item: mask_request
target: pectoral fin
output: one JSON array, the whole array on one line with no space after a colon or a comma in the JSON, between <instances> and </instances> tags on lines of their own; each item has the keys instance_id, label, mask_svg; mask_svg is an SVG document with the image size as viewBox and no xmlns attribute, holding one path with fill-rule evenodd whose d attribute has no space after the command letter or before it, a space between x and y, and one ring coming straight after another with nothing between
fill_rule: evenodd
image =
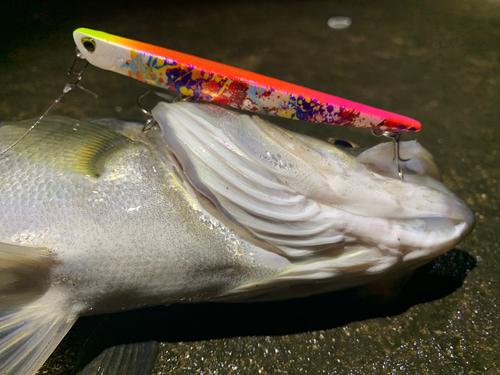
<instances>
[{"instance_id":1,"label":"pectoral fin","mask_svg":"<svg viewBox=\"0 0 500 375\"><path fill-rule=\"evenodd\" d=\"M7 155L12 154L30 161L95 177L99 177L102 173L104 156L117 149L132 143L130 139L106 127L88 122L64 117L46 117L20 142L13 147ZM17 140L33 125L36 119L12 123L7 123L0 127L0 148L5 149Z\"/></svg>"}]
</instances>

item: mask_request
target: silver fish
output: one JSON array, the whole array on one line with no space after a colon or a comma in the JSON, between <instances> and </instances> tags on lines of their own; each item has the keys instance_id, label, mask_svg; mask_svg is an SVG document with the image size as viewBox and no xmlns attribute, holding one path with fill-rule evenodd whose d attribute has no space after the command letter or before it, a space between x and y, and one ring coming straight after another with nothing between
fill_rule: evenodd
<instances>
[{"instance_id":1,"label":"silver fish","mask_svg":"<svg viewBox=\"0 0 500 375\"><path fill-rule=\"evenodd\" d=\"M242 115L211 105L181 102L172 104L160 103L152 112L160 127L143 134L140 124L100 119L100 124L60 117L46 118L24 139L0 159L0 375L32 375L43 364L79 316L165 304L204 301L236 301L292 298L364 284L391 275L405 274L456 245L471 229L475 218L467 206L438 180L438 173L429 153L416 142L402 142L401 156L411 160L404 163L405 181L399 181L392 157L392 145L382 144L356 155L317 139L287 131L255 116ZM0 128L0 149L5 149L31 126L31 121L4 124Z\"/></svg>"}]
</instances>

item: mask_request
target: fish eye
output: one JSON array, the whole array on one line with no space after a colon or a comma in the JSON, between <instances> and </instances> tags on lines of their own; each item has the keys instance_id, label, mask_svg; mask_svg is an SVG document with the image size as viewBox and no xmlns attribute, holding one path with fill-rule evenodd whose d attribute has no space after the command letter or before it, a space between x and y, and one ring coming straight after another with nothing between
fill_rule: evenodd
<instances>
[{"instance_id":1,"label":"fish eye","mask_svg":"<svg viewBox=\"0 0 500 375\"><path fill-rule=\"evenodd\" d=\"M96 44L94 40L92 38L84 37L81 41L84 47L89 53L93 53L94 52L96 48Z\"/></svg>"},{"instance_id":2,"label":"fish eye","mask_svg":"<svg viewBox=\"0 0 500 375\"><path fill-rule=\"evenodd\" d=\"M343 147L348 148L354 148L354 147L350 142L343 140L338 139L333 142L334 145Z\"/></svg>"}]
</instances>

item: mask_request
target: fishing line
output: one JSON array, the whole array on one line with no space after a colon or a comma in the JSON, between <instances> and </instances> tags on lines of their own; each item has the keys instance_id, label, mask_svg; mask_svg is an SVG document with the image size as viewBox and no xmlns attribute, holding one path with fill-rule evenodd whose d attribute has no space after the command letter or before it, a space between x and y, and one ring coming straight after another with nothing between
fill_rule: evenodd
<instances>
[{"instance_id":1,"label":"fishing line","mask_svg":"<svg viewBox=\"0 0 500 375\"><path fill-rule=\"evenodd\" d=\"M86 69L90 62L86 61L84 67L79 71L75 71L75 67L78 60L85 60L84 56L76 49L75 57L71 66L68 70L66 81L61 94L35 122L28 130L13 143L7 148L0 152L0 156L2 156L15 146L27 136L41 121L52 109L56 104L60 102L65 95L76 87L92 95L97 99L98 95L85 88L79 84L82 78L83 71Z\"/></svg>"}]
</instances>

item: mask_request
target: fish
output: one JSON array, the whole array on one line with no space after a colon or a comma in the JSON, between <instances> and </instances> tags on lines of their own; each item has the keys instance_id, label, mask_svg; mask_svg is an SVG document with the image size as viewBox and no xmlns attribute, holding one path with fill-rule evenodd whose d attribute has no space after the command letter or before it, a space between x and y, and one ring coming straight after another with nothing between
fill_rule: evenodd
<instances>
[{"instance_id":1,"label":"fish","mask_svg":"<svg viewBox=\"0 0 500 375\"><path fill-rule=\"evenodd\" d=\"M149 306L208 301L238 302L289 299L366 284L397 275L404 275L452 248L473 229L474 215L464 202L439 181L439 173L430 154L416 141L400 142L404 180L399 180L391 143L383 143L365 150L349 149L279 127L260 117L237 113L215 105L180 101L172 103L161 102L151 111L157 125L145 133L141 123L112 119L80 120L64 117L44 117L32 131L0 158L0 344L0 375L32 375L40 368L80 316L123 311ZM33 125L32 120L0 124L0 149L6 149Z\"/></svg>"}]
</instances>

